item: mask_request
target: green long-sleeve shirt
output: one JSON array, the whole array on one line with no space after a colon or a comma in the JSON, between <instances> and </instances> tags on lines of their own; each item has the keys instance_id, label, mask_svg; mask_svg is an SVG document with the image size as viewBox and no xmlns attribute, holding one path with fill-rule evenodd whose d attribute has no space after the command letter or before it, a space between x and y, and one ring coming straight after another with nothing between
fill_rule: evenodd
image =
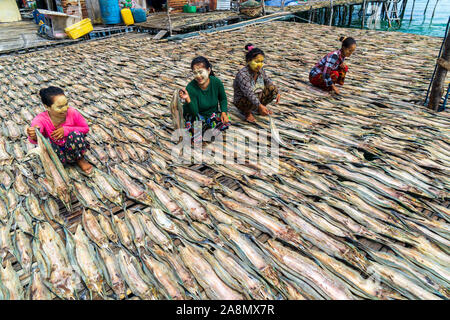
<instances>
[{"instance_id":1,"label":"green long-sleeve shirt","mask_svg":"<svg viewBox=\"0 0 450 320\"><path fill-rule=\"evenodd\" d=\"M184 103L183 108L184 115L190 115L195 119L198 114L202 115L205 119L210 117L212 113L219 111L218 106L220 103L220 112L227 112L227 99L223 84L219 79L214 76L210 76L210 82L206 90L202 90L198 85L197 81L193 80L187 85L186 90L188 91L191 101L190 103Z\"/></svg>"}]
</instances>

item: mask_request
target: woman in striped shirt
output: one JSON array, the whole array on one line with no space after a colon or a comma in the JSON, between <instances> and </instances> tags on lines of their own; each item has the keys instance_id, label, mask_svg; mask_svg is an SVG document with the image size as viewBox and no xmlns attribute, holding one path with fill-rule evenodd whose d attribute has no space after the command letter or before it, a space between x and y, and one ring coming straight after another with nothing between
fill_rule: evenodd
<instances>
[{"instance_id":1,"label":"woman in striped shirt","mask_svg":"<svg viewBox=\"0 0 450 320\"><path fill-rule=\"evenodd\" d=\"M311 71L309 75L310 82L315 86L328 91L332 91L339 95L339 89L334 85L336 84L343 85L346 73L348 72L348 66L344 62L345 58L350 57L356 48L356 41L350 37L342 37L338 40L342 41L342 46L339 50L329 53L318 62Z\"/></svg>"},{"instance_id":2,"label":"woman in striped shirt","mask_svg":"<svg viewBox=\"0 0 450 320\"><path fill-rule=\"evenodd\" d=\"M245 46L246 52L246 66L241 69L237 74L233 83L234 93L233 101L235 105L241 112L245 116L246 120L252 123L257 122L252 113L252 112L257 110L260 115L265 116L274 113L267 108L267 104L271 103L274 99L276 104L278 104L281 96L277 87L273 84L272 80L268 77L263 68L264 64L265 56L264 52L260 49L255 47L250 43Z\"/></svg>"}]
</instances>

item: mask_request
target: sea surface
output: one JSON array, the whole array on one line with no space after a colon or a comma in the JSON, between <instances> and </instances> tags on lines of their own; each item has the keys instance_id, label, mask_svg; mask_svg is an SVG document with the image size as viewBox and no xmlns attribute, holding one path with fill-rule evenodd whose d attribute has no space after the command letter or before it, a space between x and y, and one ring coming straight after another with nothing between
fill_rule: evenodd
<instances>
[{"instance_id":1,"label":"sea surface","mask_svg":"<svg viewBox=\"0 0 450 320\"><path fill-rule=\"evenodd\" d=\"M450 15L450 0L407 0L406 8L400 26L400 28L394 21L390 28L387 21L381 21L374 29L381 30L390 30L425 35L429 36L444 37L446 28ZM401 0L397 7L400 12L401 7ZM354 21L357 23L352 23L352 26L356 27L358 21ZM374 26L365 26L369 28L374 28Z\"/></svg>"}]
</instances>

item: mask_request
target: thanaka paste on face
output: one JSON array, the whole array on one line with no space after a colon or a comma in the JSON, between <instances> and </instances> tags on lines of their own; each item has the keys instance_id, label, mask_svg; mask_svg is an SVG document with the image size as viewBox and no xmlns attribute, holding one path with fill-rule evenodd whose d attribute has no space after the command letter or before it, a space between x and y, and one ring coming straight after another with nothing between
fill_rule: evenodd
<instances>
[{"instance_id":1,"label":"thanaka paste on face","mask_svg":"<svg viewBox=\"0 0 450 320\"><path fill-rule=\"evenodd\" d=\"M204 68L197 68L192 71L192 72L194 75L195 80L200 84L204 84L207 80L208 82L209 75L209 71Z\"/></svg>"},{"instance_id":2,"label":"thanaka paste on face","mask_svg":"<svg viewBox=\"0 0 450 320\"><path fill-rule=\"evenodd\" d=\"M59 96L55 96L53 100L53 104L49 107L47 106L48 110L52 117L60 119L65 118L67 113L68 107L68 103L67 99L65 95L57 95Z\"/></svg>"},{"instance_id":3,"label":"thanaka paste on face","mask_svg":"<svg viewBox=\"0 0 450 320\"><path fill-rule=\"evenodd\" d=\"M264 58L262 55L258 55L253 59L248 63L248 64L251 70L255 72L259 71L264 65Z\"/></svg>"}]
</instances>

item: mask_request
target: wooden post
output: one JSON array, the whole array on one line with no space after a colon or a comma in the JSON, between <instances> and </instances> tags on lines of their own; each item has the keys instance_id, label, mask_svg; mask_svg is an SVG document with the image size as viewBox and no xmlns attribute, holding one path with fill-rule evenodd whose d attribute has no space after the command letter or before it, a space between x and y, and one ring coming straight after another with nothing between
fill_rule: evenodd
<instances>
[{"instance_id":1,"label":"wooden post","mask_svg":"<svg viewBox=\"0 0 450 320\"><path fill-rule=\"evenodd\" d=\"M366 0L363 1L362 14L362 21L361 28L364 28L365 23L366 7Z\"/></svg>"},{"instance_id":2,"label":"wooden post","mask_svg":"<svg viewBox=\"0 0 450 320\"><path fill-rule=\"evenodd\" d=\"M413 0L413 3L411 11L410 22L411 23L414 10L415 2L415 0Z\"/></svg>"},{"instance_id":3,"label":"wooden post","mask_svg":"<svg viewBox=\"0 0 450 320\"><path fill-rule=\"evenodd\" d=\"M310 6L309 14L308 23L311 23L312 13L312 6Z\"/></svg>"},{"instance_id":4,"label":"wooden post","mask_svg":"<svg viewBox=\"0 0 450 320\"><path fill-rule=\"evenodd\" d=\"M169 35L172 36L172 27L170 13L170 0L167 0L166 3L167 12L169 28Z\"/></svg>"},{"instance_id":5,"label":"wooden post","mask_svg":"<svg viewBox=\"0 0 450 320\"><path fill-rule=\"evenodd\" d=\"M450 63L450 33L447 34L443 48L443 51L438 63L435 75L433 82L429 100L428 104L428 108L432 109L435 111L437 111L439 107L440 101L442 97L444 89L444 84L448 69L445 68L446 64Z\"/></svg>"},{"instance_id":6,"label":"wooden post","mask_svg":"<svg viewBox=\"0 0 450 320\"><path fill-rule=\"evenodd\" d=\"M391 28L392 27L391 22L389 10L390 9L391 1L389 1L386 6L386 17L388 21L389 28Z\"/></svg>"},{"instance_id":7,"label":"wooden post","mask_svg":"<svg viewBox=\"0 0 450 320\"><path fill-rule=\"evenodd\" d=\"M402 5L400 17L399 23L399 27L401 27L401 26L403 19L407 3L407 0L403 0Z\"/></svg>"},{"instance_id":8,"label":"wooden post","mask_svg":"<svg viewBox=\"0 0 450 320\"><path fill-rule=\"evenodd\" d=\"M265 1L263 0L261 0L262 6L262 15L264 16L266 14L265 7Z\"/></svg>"},{"instance_id":9,"label":"wooden post","mask_svg":"<svg viewBox=\"0 0 450 320\"><path fill-rule=\"evenodd\" d=\"M284 11L284 6L285 0L282 0L281 3L281 10Z\"/></svg>"},{"instance_id":10,"label":"wooden post","mask_svg":"<svg viewBox=\"0 0 450 320\"><path fill-rule=\"evenodd\" d=\"M82 11L82 7L80 1L81 0L78 0L77 4L78 3L79 16L82 20L83 18Z\"/></svg>"},{"instance_id":11,"label":"wooden post","mask_svg":"<svg viewBox=\"0 0 450 320\"><path fill-rule=\"evenodd\" d=\"M440 0L437 0L434 8L433 11L430 22L430 26L431 25L435 14L435 10L439 1Z\"/></svg>"},{"instance_id":12,"label":"wooden post","mask_svg":"<svg viewBox=\"0 0 450 320\"><path fill-rule=\"evenodd\" d=\"M333 0L330 0L330 11L331 9L330 14L329 26L333 25L332 24L333 18Z\"/></svg>"},{"instance_id":13,"label":"wooden post","mask_svg":"<svg viewBox=\"0 0 450 320\"><path fill-rule=\"evenodd\" d=\"M353 12L353 5L350 5L349 12L348 26L352 25L351 24Z\"/></svg>"}]
</instances>

